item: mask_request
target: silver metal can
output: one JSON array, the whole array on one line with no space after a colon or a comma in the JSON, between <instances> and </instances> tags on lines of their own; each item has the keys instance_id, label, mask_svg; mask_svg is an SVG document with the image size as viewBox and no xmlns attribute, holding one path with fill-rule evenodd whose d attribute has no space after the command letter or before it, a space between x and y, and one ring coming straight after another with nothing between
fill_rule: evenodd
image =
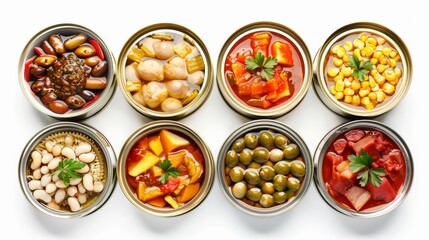
<instances>
[{"instance_id":1,"label":"silver metal can","mask_svg":"<svg viewBox=\"0 0 429 240\"><path fill-rule=\"evenodd\" d=\"M152 215L162 217L173 217L182 215L194 209L203 202L208 195L212 187L214 180L215 169L213 157L209 148L200 137L197 133L182 123L170 120L157 120L150 123L146 124L134 132L127 140L122 147L118 162L117 174L120 187L126 198L137 208ZM178 176L170 175L172 179L180 179L179 185L175 187L173 193L166 189L169 181L162 183L159 177L166 173L166 169L161 170L160 176L156 175L155 170L165 166L160 165L167 160L172 164L170 166L180 171ZM130 166L135 166L135 157L139 162L149 155L152 160L155 159L150 168L143 168L146 170L133 174ZM179 144L173 148L167 144L167 135L172 136L180 142L186 141L188 144ZM194 186L198 185L197 190L185 200L184 192L192 188L192 184ZM150 196L156 196L164 205L149 201L155 199ZM135 155L135 153L142 154L144 155ZM189 159L185 156L191 156Z\"/></svg>"},{"instance_id":2,"label":"silver metal can","mask_svg":"<svg viewBox=\"0 0 429 240\"><path fill-rule=\"evenodd\" d=\"M57 122L47 126L32 137L23 150L19 163L19 180L22 191L29 202L40 211L50 216L61 218L79 218L93 213L106 203L114 190L116 182L115 165L116 157L113 149L108 140L98 131L90 126L74 122Z\"/></svg>"},{"instance_id":3,"label":"silver metal can","mask_svg":"<svg viewBox=\"0 0 429 240\"><path fill-rule=\"evenodd\" d=\"M236 31L227 39L220 52L217 65L217 81L219 90L225 101L230 107L243 116L256 119L261 118L277 118L293 110L305 96L309 88L313 73L311 56L305 43L297 33L288 27L272 22L256 22L244 26ZM273 74L262 74L261 66L251 66L246 63L249 59L256 63L273 72ZM262 57L257 58L257 53L262 53ZM266 65L269 58L270 60L269 66Z\"/></svg>"},{"instance_id":4,"label":"silver metal can","mask_svg":"<svg viewBox=\"0 0 429 240\"><path fill-rule=\"evenodd\" d=\"M93 31L83 26L69 23L65 23L47 27L36 34L29 40L23 51L20 59L18 73L20 86L26 98L36 109L42 113L59 120L80 120L90 117L104 109L111 100L116 90L115 70L116 66L114 57L102 39Z\"/></svg>"},{"instance_id":5,"label":"silver metal can","mask_svg":"<svg viewBox=\"0 0 429 240\"><path fill-rule=\"evenodd\" d=\"M202 106L209 96L212 88L214 75L210 55L203 41L193 32L189 29L173 23L157 23L141 29L131 36L123 47L119 56L118 67L118 82L124 97L133 108L144 116L154 119L179 119L189 115Z\"/></svg>"},{"instance_id":6,"label":"silver metal can","mask_svg":"<svg viewBox=\"0 0 429 240\"><path fill-rule=\"evenodd\" d=\"M386 113L395 107L405 96L411 83L412 71L412 63L410 54L405 44L399 36L391 30L379 24L368 22L356 22L344 26L332 33L320 48L314 60L314 67L313 86L320 100L333 112L346 117L374 117Z\"/></svg>"},{"instance_id":7,"label":"silver metal can","mask_svg":"<svg viewBox=\"0 0 429 240\"><path fill-rule=\"evenodd\" d=\"M314 182L322 198L334 209L340 213L348 216L360 218L371 218L384 215L396 209L405 199L411 188L414 174L413 163L411 153L404 140L395 131L381 123L373 120L356 120L342 124L328 132L322 139L317 148L314 155L315 167ZM354 145L359 146L365 139L353 138L364 132L374 138L382 141L377 140L377 144L386 144L387 148L378 147L381 157L381 161L370 159L371 169L383 169L385 174L378 175L383 178L381 183L378 187L383 187L383 191L393 194L382 196L375 191L370 175L368 182L362 182L360 175L365 173L366 167L355 172L348 172L355 175L351 178L354 182L353 186L347 182L342 182L344 186L344 197L340 188L334 187L335 181L333 175L337 176L337 173L332 172L335 166L336 171L341 168L334 165L330 168L331 161L328 155L336 157L340 156L344 162L351 161L350 157L355 158L353 154L356 150L351 150L347 160L342 157L342 151L347 152L347 149L338 152L334 144L338 141L347 142L347 148ZM351 187L357 187L363 192L362 197L369 193L371 198L364 203L365 205L358 204L358 211L351 201L351 194L346 194ZM389 160L390 155L403 157L391 159L404 159L400 161ZM367 147L370 156L374 155L372 147ZM382 185L386 180L392 188ZM365 154L361 149L359 153L362 157ZM341 201L341 197L350 201ZM396 165L393 167L390 165L392 162ZM337 146L340 150L341 143ZM345 171L352 170L346 168ZM362 184L366 184L363 188Z\"/></svg>"},{"instance_id":8,"label":"silver metal can","mask_svg":"<svg viewBox=\"0 0 429 240\"><path fill-rule=\"evenodd\" d=\"M253 120L243 125L233 132L224 142L219 153L217 163L217 175L221 189L228 201L236 208L250 215L265 217L275 216L289 211L301 202L306 194L311 183L313 171L313 163L310 152L302 138L294 131L282 123L274 120ZM269 153L269 159L261 161L262 152ZM267 141L268 132L273 138Z\"/></svg>"}]
</instances>

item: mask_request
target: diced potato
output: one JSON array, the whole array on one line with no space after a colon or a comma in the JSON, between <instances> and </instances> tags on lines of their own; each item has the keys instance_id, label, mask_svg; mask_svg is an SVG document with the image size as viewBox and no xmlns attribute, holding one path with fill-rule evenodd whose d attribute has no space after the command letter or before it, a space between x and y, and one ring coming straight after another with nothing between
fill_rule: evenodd
<instances>
[{"instance_id":1,"label":"diced potato","mask_svg":"<svg viewBox=\"0 0 429 240\"><path fill-rule=\"evenodd\" d=\"M159 197L149 200L147 203L157 207L160 207L161 208L165 206L167 202L165 201L164 197L160 196L162 197Z\"/></svg>"},{"instance_id":2,"label":"diced potato","mask_svg":"<svg viewBox=\"0 0 429 240\"><path fill-rule=\"evenodd\" d=\"M133 46L128 54L128 58L138 63L141 61L144 56L144 54L143 50L142 50L136 46Z\"/></svg>"},{"instance_id":3,"label":"diced potato","mask_svg":"<svg viewBox=\"0 0 429 240\"><path fill-rule=\"evenodd\" d=\"M160 138L158 135L157 137L153 138L149 141L149 147L157 156L161 156L160 155L163 151L163 149Z\"/></svg>"},{"instance_id":4,"label":"diced potato","mask_svg":"<svg viewBox=\"0 0 429 240\"><path fill-rule=\"evenodd\" d=\"M183 163L184 157L186 155L186 151L177 151L179 152L172 153L168 153L168 158L170 161L172 165L172 167L174 167L176 168Z\"/></svg>"},{"instance_id":5,"label":"diced potato","mask_svg":"<svg viewBox=\"0 0 429 240\"><path fill-rule=\"evenodd\" d=\"M142 200L144 198L144 194L147 187L147 185L143 182L139 181L138 185L137 194L139 199Z\"/></svg>"},{"instance_id":6,"label":"diced potato","mask_svg":"<svg viewBox=\"0 0 429 240\"><path fill-rule=\"evenodd\" d=\"M175 47L174 48L174 52L179 56L182 58L186 58L185 57L192 52L192 50L188 42L183 42Z\"/></svg>"},{"instance_id":7,"label":"diced potato","mask_svg":"<svg viewBox=\"0 0 429 240\"><path fill-rule=\"evenodd\" d=\"M169 153L176 149L180 147L189 145L190 143L189 141L165 129L162 129L160 132L160 139L165 153Z\"/></svg>"},{"instance_id":8,"label":"diced potato","mask_svg":"<svg viewBox=\"0 0 429 240\"><path fill-rule=\"evenodd\" d=\"M363 188L357 187L358 186L353 186L345 192L345 195L346 197L356 210L358 211L370 200L371 196L369 192Z\"/></svg>"},{"instance_id":9,"label":"diced potato","mask_svg":"<svg viewBox=\"0 0 429 240\"><path fill-rule=\"evenodd\" d=\"M156 177L160 177L164 172L164 170L162 168L155 165L151 168L150 167L150 171L152 175L152 176Z\"/></svg>"},{"instance_id":10,"label":"diced potato","mask_svg":"<svg viewBox=\"0 0 429 240\"><path fill-rule=\"evenodd\" d=\"M175 199L170 195L166 195L164 199L175 209L179 207L179 205Z\"/></svg>"},{"instance_id":11,"label":"diced potato","mask_svg":"<svg viewBox=\"0 0 429 240\"><path fill-rule=\"evenodd\" d=\"M185 203L192 199L198 192L200 187L200 183L195 183L191 184L186 187L185 187L180 196L177 197L178 202Z\"/></svg>"},{"instance_id":12,"label":"diced potato","mask_svg":"<svg viewBox=\"0 0 429 240\"><path fill-rule=\"evenodd\" d=\"M129 92L136 92L141 90L142 88L142 84L140 80L127 80L126 83L126 90Z\"/></svg>"},{"instance_id":13,"label":"diced potato","mask_svg":"<svg viewBox=\"0 0 429 240\"><path fill-rule=\"evenodd\" d=\"M195 182L199 179L203 172L203 169L199 162L194 159L193 157L186 155L185 155L184 159L187 170L190 177L190 183L194 183Z\"/></svg>"},{"instance_id":14,"label":"diced potato","mask_svg":"<svg viewBox=\"0 0 429 240\"><path fill-rule=\"evenodd\" d=\"M140 161L133 167L128 170L128 174L134 177L138 176L139 175L147 170L156 164L160 161L160 158L150 152L146 152Z\"/></svg>"},{"instance_id":15,"label":"diced potato","mask_svg":"<svg viewBox=\"0 0 429 240\"><path fill-rule=\"evenodd\" d=\"M186 61L187 70L189 74L191 74L197 71L205 70L205 66L203 57L200 55L193 58L187 58Z\"/></svg>"},{"instance_id":16,"label":"diced potato","mask_svg":"<svg viewBox=\"0 0 429 240\"><path fill-rule=\"evenodd\" d=\"M351 161L346 160L344 161L343 161L337 165L336 170L340 173L341 173L346 170L348 169L350 162Z\"/></svg>"},{"instance_id":17,"label":"diced potato","mask_svg":"<svg viewBox=\"0 0 429 240\"><path fill-rule=\"evenodd\" d=\"M142 194L142 198L138 198L142 201L146 203L147 202L151 200L161 196L165 194L164 193L160 191L159 187L152 186L154 187L149 187L145 189L144 193Z\"/></svg>"}]
</instances>

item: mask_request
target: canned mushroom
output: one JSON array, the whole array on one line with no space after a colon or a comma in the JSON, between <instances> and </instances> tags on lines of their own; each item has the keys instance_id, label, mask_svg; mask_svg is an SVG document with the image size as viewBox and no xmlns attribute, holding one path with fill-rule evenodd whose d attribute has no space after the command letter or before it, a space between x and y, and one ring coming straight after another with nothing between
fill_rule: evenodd
<instances>
[{"instance_id":1,"label":"canned mushroom","mask_svg":"<svg viewBox=\"0 0 429 240\"><path fill-rule=\"evenodd\" d=\"M322 46L315 57L315 71L313 84L320 99L329 109L336 113L344 116L367 117L374 117L389 111L403 99L411 83L412 68L411 57L405 44L396 34L386 27L373 23L359 22L344 26L333 33Z\"/></svg>"},{"instance_id":2,"label":"canned mushroom","mask_svg":"<svg viewBox=\"0 0 429 240\"><path fill-rule=\"evenodd\" d=\"M274 118L285 114L297 106L306 94L310 85L312 74L311 56L303 40L292 30L279 24L270 22L258 22L244 26L231 35L224 45L219 56L217 68L217 80L219 89L226 102L237 112L250 118Z\"/></svg>"},{"instance_id":3,"label":"canned mushroom","mask_svg":"<svg viewBox=\"0 0 429 240\"><path fill-rule=\"evenodd\" d=\"M205 101L209 95L213 84L213 72L209 54L201 39L189 29L175 24L162 23L146 27L138 31L127 41L120 54L118 66L119 84L126 99L132 107L145 116L157 119L175 119L185 117L199 108Z\"/></svg>"},{"instance_id":4,"label":"canned mushroom","mask_svg":"<svg viewBox=\"0 0 429 240\"><path fill-rule=\"evenodd\" d=\"M19 178L22 190L31 204L41 211L51 216L62 218L73 218L86 216L100 208L109 198L114 188L116 179L114 163L116 159L113 149L109 143L100 132L88 126L72 122L63 122L49 125L34 136L25 147L19 163Z\"/></svg>"},{"instance_id":5,"label":"canned mushroom","mask_svg":"<svg viewBox=\"0 0 429 240\"><path fill-rule=\"evenodd\" d=\"M315 164L315 173L314 178L318 191L325 201L334 209L343 214L354 217L367 218L381 216L390 212L400 205L405 199L411 187L413 176L413 163L411 154L404 140L393 130L378 122L369 120L355 120L341 125L331 130L321 141L314 156Z\"/></svg>"},{"instance_id":6,"label":"canned mushroom","mask_svg":"<svg viewBox=\"0 0 429 240\"><path fill-rule=\"evenodd\" d=\"M247 123L232 133L224 143L218 156L217 171L222 190L229 201L237 208L249 214L259 216L274 216L285 212L296 206L302 199L306 193L310 184L313 170L311 156L305 142L291 129L279 122L271 120L256 120Z\"/></svg>"},{"instance_id":7,"label":"canned mushroom","mask_svg":"<svg viewBox=\"0 0 429 240\"><path fill-rule=\"evenodd\" d=\"M100 37L90 30L82 26L71 24L59 24L43 29L32 38L25 47L20 60L19 72L21 88L29 101L40 111L52 117L63 120L79 120L93 115L105 107L113 95L116 87L115 74L115 63L113 57Z\"/></svg>"},{"instance_id":8,"label":"canned mushroom","mask_svg":"<svg viewBox=\"0 0 429 240\"><path fill-rule=\"evenodd\" d=\"M210 150L196 133L181 123L165 120L159 120L145 125L132 134L123 146L119 157L117 173L121 189L129 201L139 209L156 216L171 217L187 213L197 207L205 198L211 189L214 179L214 162Z\"/></svg>"}]
</instances>

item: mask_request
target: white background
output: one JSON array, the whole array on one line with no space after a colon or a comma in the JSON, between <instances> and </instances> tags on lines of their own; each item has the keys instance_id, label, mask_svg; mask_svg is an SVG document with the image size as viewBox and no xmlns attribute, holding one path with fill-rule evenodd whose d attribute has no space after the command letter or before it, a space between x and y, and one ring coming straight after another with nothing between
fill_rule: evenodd
<instances>
[{"instance_id":1,"label":"white background","mask_svg":"<svg viewBox=\"0 0 429 240\"><path fill-rule=\"evenodd\" d=\"M2 33L0 38L1 54L1 105L3 109L1 129L2 172L0 176L2 187L0 195L2 238L23 239L87 239L91 238L108 239L120 238L129 239L198 239L210 237L233 239L313 238L326 239L408 239L412 236L426 236L427 229L426 218L429 212L427 201L429 197L425 172L429 167L429 161L423 154L429 132L426 122L429 86L428 82L428 30L429 16L424 6L412 1L303 1L186 1L182 0L170 1L103 1L102 5L97 1L15 1L1 7L0 20ZM404 203L394 211L382 217L371 219L357 219L345 216L332 209L321 199L313 183L302 202L292 210L276 217L264 218L252 217L234 208L226 199L220 190L217 177L210 193L202 205L185 215L173 218L159 218L140 211L127 200L118 185L107 203L96 212L84 218L71 220L57 219L44 215L33 207L25 198L19 186L17 170L20 154L28 140L38 131L56 120L42 115L32 107L23 95L19 86L17 70L19 58L26 43L37 32L51 25L68 22L83 25L95 31L106 43L116 58L129 37L141 28L156 23L171 22L182 25L194 31L205 43L211 55L213 67L217 66L217 58L223 44L234 31L243 26L256 21L273 21L287 26L296 31L306 43L313 58L319 48L330 34L344 25L359 21L371 21L384 25L398 34L409 48L413 62L413 81L407 95L399 105L385 115L375 118L395 130L406 140L414 158L415 174L412 189ZM249 120L230 109L222 100L216 84L206 103L196 112L180 121L195 130L210 147L215 159L222 144L231 132ZM348 120L333 113L322 104L311 86L307 95L295 110L278 119L298 132L313 153L320 140L330 129ZM129 105L118 88L111 104L99 114L83 121L101 131L110 141L118 155L125 140L137 129L151 120L142 116Z\"/></svg>"}]
</instances>

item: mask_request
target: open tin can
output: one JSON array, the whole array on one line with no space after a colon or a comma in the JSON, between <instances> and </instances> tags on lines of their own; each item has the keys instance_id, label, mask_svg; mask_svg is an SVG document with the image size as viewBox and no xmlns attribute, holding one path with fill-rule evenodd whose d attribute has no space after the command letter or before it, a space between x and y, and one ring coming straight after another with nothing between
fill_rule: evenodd
<instances>
[{"instance_id":1,"label":"open tin can","mask_svg":"<svg viewBox=\"0 0 429 240\"><path fill-rule=\"evenodd\" d=\"M154 119L177 119L182 118L196 111L207 99L212 89L214 75L209 53L203 42L194 32L180 25L169 23L159 23L141 29L128 39L121 51L118 63L118 80L123 94L128 103L137 111L147 117Z\"/></svg>"},{"instance_id":2,"label":"open tin can","mask_svg":"<svg viewBox=\"0 0 429 240\"><path fill-rule=\"evenodd\" d=\"M411 153L405 142L395 131L379 122L371 120L355 120L341 125L329 131L319 144L314 155L315 167L314 181L321 196L333 209L345 215L360 218L371 218L384 215L396 209L405 199L411 187L414 173Z\"/></svg>"},{"instance_id":3,"label":"open tin can","mask_svg":"<svg viewBox=\"0 0 429 240\"><path fill-rule=\"evenodd\" d=\"M277 118L294 109L301 101L308 91L312 77L312 60L306 45L297 33L285 26L272 22L255 22L242 27L232 34L226 41L219 55L217 66L217 80L219 91L228 105L237 112L249 118Z\"/></svg>"},{"instance_id":4,"label":"open tin can","mask_svg":"<svg viewBox=\"0 0 429 240\"><path fill-rule=\"evenodd\" d=\"M411 83L412 71L412 64L410 54L405 44L398 35L391 30L379 24L367 22L357 22L342 27L330 35L318 52L314 61L314 69L313 86L320 100L333 112L346 117L374 117L386 113L396 106L405 96Z\"/></svg>"},{"instance_id":5,"label":"open tin can","mask_svg":"<svg viewBox=\"0 0 429 240\"><path fill-rule=\"evenodd\" d=\"M119 184L126 198L137 208L147 213L161 217L172 217L184 214L194 209L203 202L211 190L214 179L214 160L209 148L196 132L179 122L168 120L158 120L144 125L132 134L124 144L119 157L117 172Z\"/></svg>"},{"instance_id":6,"label":"open tin can","mask_svg":"<svg viewBox=\"0 0 429 240\"><path fill-rule=\"evenodd\" d=\"M59 120L67 120L71 121L84 119L94 115L104 109L112 99L116 89L115 69L116 65L114 57L102 39L93 31L83 26L69 23L65 23L47 27L36 34L29 40L23 51L20 59L18 73L20 86L26 98L36 109L42 113Z\"/></svg>"},{"instance_id":7,"label":"open tin can","mask_svg":"<svg viewBox=\"0 0 429 240\"><path fill-rule=\"evenodd\" d=\"M219 152L217 164L217 175L221 189L228 201L236 208L250 215L265 217L275 216L286 212L298 205L304 197L311 183L313 171L313 163L310 152L302 138L294 131L280 122L272 120L254 120L245 124L236 130L226 139Z\"/></svg>"},{"instance_id":8,"label":"open tin can","mask_svg":"<svg viewBox=\"0 0 429 240\"><path fill-rule=\"evenodd\" d=\"M30 203L41 212L54 217L63 218L80 218L96 211L109 199L114 189L116 181L115 166L116 157L113 149L108 140L98 131L90 126L73 122L58 122L45 127L32 138L25 147L22 153L19 164L19 179L22 191Z\"/></svg>"}]
</instances>

